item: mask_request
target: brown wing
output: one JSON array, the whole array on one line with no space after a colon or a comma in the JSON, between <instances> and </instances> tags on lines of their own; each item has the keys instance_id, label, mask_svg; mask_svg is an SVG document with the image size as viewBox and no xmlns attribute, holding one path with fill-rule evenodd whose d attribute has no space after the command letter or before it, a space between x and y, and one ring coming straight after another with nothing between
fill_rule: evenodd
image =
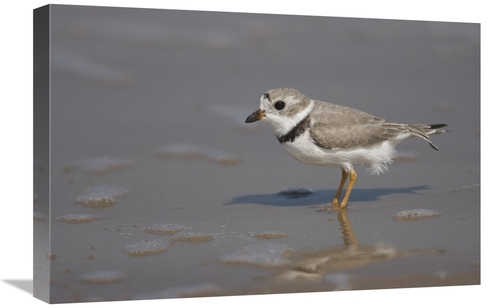
<instances>
[{"instance_id":1,"label":"brown wing","mask_svg":"<svg viewBox=\"0 0 500 308\"><path fill-rule=\"evenodd\" d=\"M406 130L405 125L391 122L385 120L354 109L342 106L316 101L316 106L312 113L314 121L311 124L310 134L317 145L326 149L333 149L344 148L348 149L360 146L370 146L397 137Z\"/></svg>"}]
</instances>

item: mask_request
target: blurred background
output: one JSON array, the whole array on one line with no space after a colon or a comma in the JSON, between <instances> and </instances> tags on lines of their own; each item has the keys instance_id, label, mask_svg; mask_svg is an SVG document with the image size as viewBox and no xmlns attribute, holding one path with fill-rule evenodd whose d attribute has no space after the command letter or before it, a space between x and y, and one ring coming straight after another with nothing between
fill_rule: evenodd
<instances>
[{"instance_id":1,"label":"blurred background","mask_svg":"<svg viewBox=\"0 0 500 308\"><path fill-rule=\"evenodd\" d=\"M309 290L358 289L400 286L470 284L479 283L480 24L273 15L52 5L51 10L51 213L35 212L35 223L46 224L52 216L52 301L57 302L227 294L289 292ZM274 87L294 87L311 98L348 106L392 121L404 123L448 123L451 133L430 138L441 150L436 153L423 140L411 140L398 146L400 154L384 176L370 176L362 170L350 201L350 219L324 210L333 197L341 174L340 170L305 165L290 158L277 142L270 128L260 123L244 124L245 118L259 107L259 96ZM343 248L352 248L353 242L369 245L360 253L391 259L433 249L439 253L403 261L390 261L387 266L326 268L319 273L320 284L297 285L289 281L270 288L268 280L255 278L272 275L286 265L305 260L300 257L262 264L258 260L270 260L269 251L325 251L333 260ZM130 257L123 247L168 236L146 234L142 229L156 223L177 223L214 238L210 242L169 246L168 251L141 258ZM240 248L259 241L254 234L263 231L283 232L287 236L273 238L272 243L285 246L256 247L257 258L242 261ZM397 221L392 216L402 210L424 208L439 212L438 217L411 223ZM297 187L310 190L311 194L292 199L276 194L279 190ZM35 187L35 201L48 200L48 191ZM229 259L247 266L229 267L223 262ZM375 282L387 277L384 283L361 283L371 277ZM389 251L374 245L389 242ZM96 272L101 282L87 278Z\"/></svg>"}]
</instances>

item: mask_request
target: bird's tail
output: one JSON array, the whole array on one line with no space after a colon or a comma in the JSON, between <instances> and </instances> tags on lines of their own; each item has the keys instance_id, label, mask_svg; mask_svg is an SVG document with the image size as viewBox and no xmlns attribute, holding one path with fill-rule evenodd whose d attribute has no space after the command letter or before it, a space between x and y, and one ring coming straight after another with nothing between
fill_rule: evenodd
<instances>
[{"instance_id":1,"label":"bird's tail","mask_svg":"<svg viewBox=\"0 0 500 308\"><path fill-rule=\"evenodd\" d=\"M407 127L411 135L419 137L425 139L430 145L433 149L438 150L440 150L430 141L429 136L429 135L434 134L439 134L449 131L444 129L439 129L448 125L446 124L411 124L407 126Z\"/></svg>"}]
</instances>

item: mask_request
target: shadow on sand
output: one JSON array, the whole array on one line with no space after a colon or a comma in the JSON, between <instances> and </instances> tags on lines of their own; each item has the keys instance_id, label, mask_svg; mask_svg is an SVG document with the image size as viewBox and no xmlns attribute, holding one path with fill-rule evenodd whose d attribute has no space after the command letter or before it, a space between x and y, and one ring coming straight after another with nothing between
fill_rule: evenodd
<instances>
[{"instance_id":1,"label":"shadow on sand","mask_svg":"<svg viewBox=\"0 0 500 308\"><path fill-rule=\"evenodd\" d=\"M313 193L300 196L289 196L277 193L271 194L260 194L239 196L234 198L231 202L223 204L225 205L242 204L258 204L276 206L306 206L330 203L333 199L335 194L335 190L318 190ZM429 189L429 185L420 185L422 186L417 186L401 188L386 188L364 189L355 189L352 194L349 200L351 202L361 201L366 202L376 201L382 196L394 194L417 194L417 191Z\"/></svg>"}]
</instances>

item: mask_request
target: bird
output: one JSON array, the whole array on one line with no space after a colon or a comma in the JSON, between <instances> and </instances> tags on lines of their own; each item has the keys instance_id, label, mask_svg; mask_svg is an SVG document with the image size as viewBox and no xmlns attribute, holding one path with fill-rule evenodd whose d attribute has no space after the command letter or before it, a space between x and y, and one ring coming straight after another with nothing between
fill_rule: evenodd
<instances>
[{"instance_id":1,"label":"bird","mask_svg":"<svg viewBox=\"0 0 500 308\"><path fill-rule=\"evenodd\" d=\"M357 174L353 166L366 165L370 174L380 174L388 170L387 165L393 162L396 153L395 146L401 142L413 137L418 137L427 141L434 150L440 150L429 140L429 135L447 132L444 128L448 124L403 124L389 121L352 108L322 101L311 99L294 88L275 88L264 93L260 98L260 108L246 118L245 123L260 121L267 123L272 129L277 139L291 157L301 162L312 165L341 168L342 172L341 180L335 196L332 202L333 209L340 210L345 209L352 191L357 179ZM341 193L349 176L349 183L344 197L340 203Z\"/></svg>"}]
</instances>

